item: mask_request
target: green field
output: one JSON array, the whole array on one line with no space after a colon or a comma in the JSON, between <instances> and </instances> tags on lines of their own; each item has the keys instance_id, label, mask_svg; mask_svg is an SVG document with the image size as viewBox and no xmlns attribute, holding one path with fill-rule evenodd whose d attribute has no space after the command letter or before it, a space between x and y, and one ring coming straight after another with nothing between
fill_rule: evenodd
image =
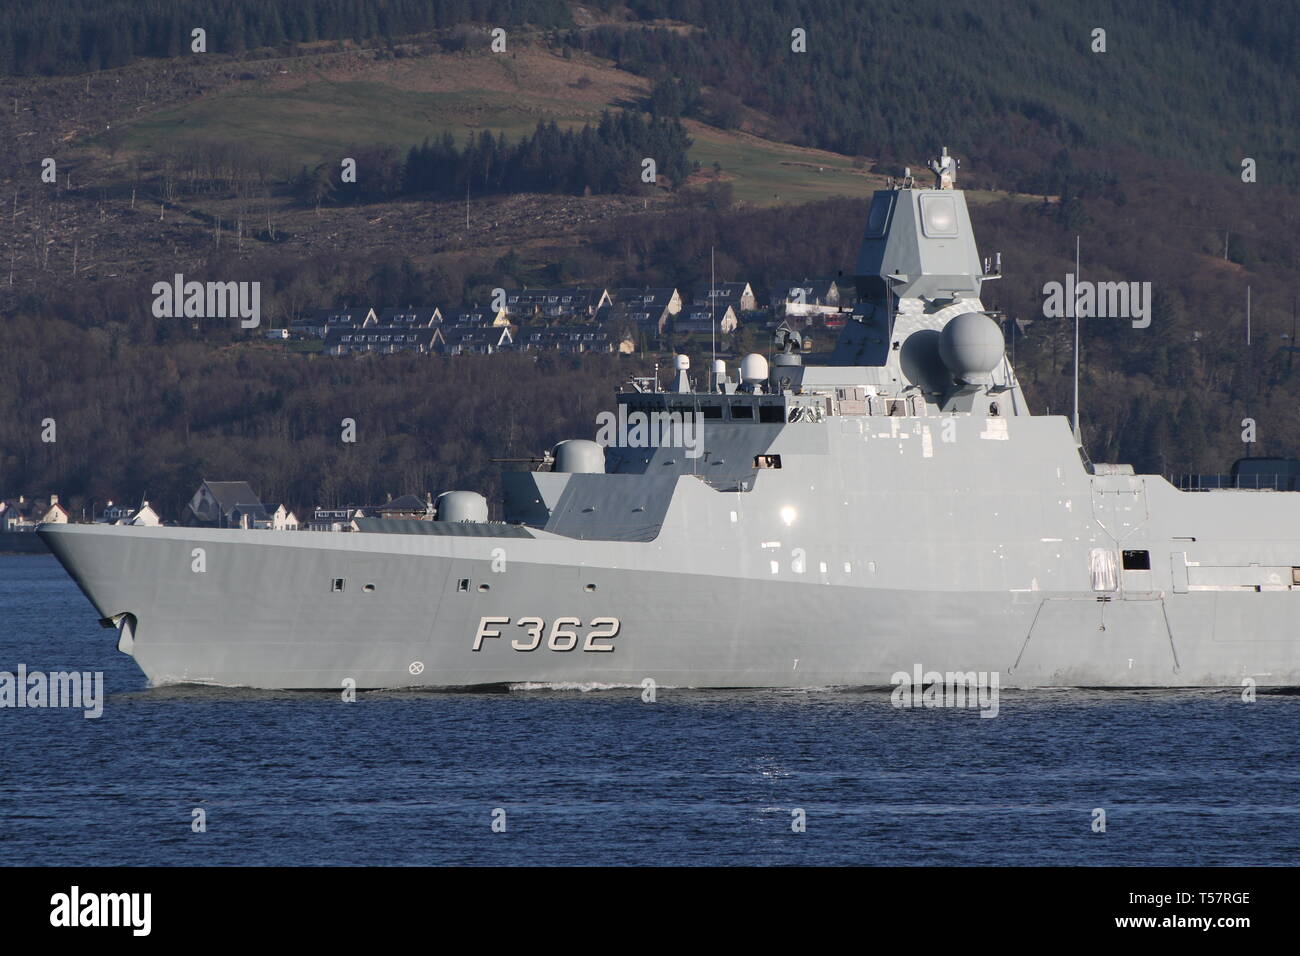
<instances>
[{"instance_id":1,"label":"green field","mask_svg":"<svg viewBox=\"0 0 1300 956\"><path fill-rule=\"evenodd\" d=\"M336 82L320 80L292 90L271 90L252 83L175 108L163 110L127 126L120 145L127 151L176 152L192 145L241 143L295 165L314 164L354 146L389 144L405 148L450 130L459 138L476 128L505 132L514 139L534 129L539 118L554 119L563 126L581 125L587 118L562 101L531 99L526 105L497 91L411 92L378 82Z\"/></svg>"},{"instance_id":2,"label":"green field","mask_svg":"<svg viewBox=\"0 0 1300 956\"><path fill-rule=\"evenodd\" d=\"M487 129L517 138L533 130L539 120L554 121L567 129L594 120L602 105L540 93L523 82L518 90L468 88L451 91L418 91L402 88L399 79L376 72L357 80L334 80L319 76L291 89L265 79L247 81L181 106L163 109L124 124L117 134L119 151L139 155L181 154L194 147L240 144L242 149L274 158L273 175L280 175L336 157L359 146L392 145L402 150L448 131L461 140L471 131ZM801 203L836 195L868 196L880 179L852 168L851 158L780 144L691 122L688 126L695 143L689 154L707 175L718 162L737 199L759 205ZM610 87L609 100L618 102L621 91Z\"/></svg>"},{"instance_id":3,"label":"green field","mask_svg":"<svg viewBox=\"0 0 1300 956\"><path fill-rule=\"evenodd\" d=\"M771 205L809 202L835 196L868 197L880 184L881 178L853 169L851 158L812 150L805 150L692 124L691 133L694 143L689 155L707 171L717 161L728 181L732 182L735 198L757 205Z\"/></svg>"},{"instance_id":4,"label":"green field","mask_svg":"<svg viewBox=\"0 0 1300 956\"><path fill-rule=\"evenodd\" d=\"M449 131L461 142L472 131L487 129L517 139L532 131L541 119L568 128L595 120L602 109L615 109L640 95L642 80L597 61L573 63L534 49L516 60L443 57L369 64L348 75L319 73L285 79L274 76L239 82L180 106L162 109L121 125L115 133L116 150L137 156L181 154L195 147L239 145L241 152L268 157L268 173L286 179L302 167L334 160L360 147L391 145L401 150ZM735 199L754 205L798 204L836 196L867 197L882 184L882 177L855 168L851 157L794 146L687 121L694 143L689 155L706 181L719 165L719 178L731 184ZM991 197L972 194L975 203Z\"/></svg>"}]
</instances>

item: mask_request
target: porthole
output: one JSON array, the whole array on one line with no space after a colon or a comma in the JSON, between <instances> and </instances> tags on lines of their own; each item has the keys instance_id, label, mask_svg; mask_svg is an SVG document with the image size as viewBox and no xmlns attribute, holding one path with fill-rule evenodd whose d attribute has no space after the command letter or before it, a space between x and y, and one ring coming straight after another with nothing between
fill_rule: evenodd
<instances>
[{"instance_id":1,"label":"porthole","mask_svg":"<svg viewBox=\"0 0 1300 956\"><path fill-rule=\"evenodd\" d=\"M478 592L486 592L490 590L490 586L484 582L483 584L478 585Z\"/></svg>"},{"instance_id":2,"label":"porthole","mask_svg":"<svg viewBox=\"0 0 1300 956\"><path fill-rule=\"evenodd\" d=\"M372 583L367 584L363 585L363 591L367 593L372 593L376 590L376 586Z\"/></svg>"}]
</instances>

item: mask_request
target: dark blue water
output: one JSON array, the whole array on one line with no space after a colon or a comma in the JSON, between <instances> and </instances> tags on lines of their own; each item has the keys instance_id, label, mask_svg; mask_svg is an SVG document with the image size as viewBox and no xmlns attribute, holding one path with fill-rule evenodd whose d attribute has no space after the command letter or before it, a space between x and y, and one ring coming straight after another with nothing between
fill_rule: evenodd
<instances>
[{"instance_id":1,"label":"dark blue water","mask_svg":"<svg viewBox=\"0 0 1300 956\"><path fill-rule=\"evenodd\" d=\"M186 688L149 689L131 659L115 651L116 633L97 626L93 609L51 557L0 556L0 670L103 670L108 696L102 718L88 721L76 710L0 709L0 864L937 864L1295 864L1300 856L1300 697L1262 694L1248 705L1234 692L1003 692L999 717L981 720L974 710L896 710L884 692L660 692L656 704L642 703L639 691L519 691L495 694L364 692L353 705L333 694L269 693ZM1092 808L1107 812L1107 832L1091 832ZM807 832L791 832L792 808L807 812ZM207 811L207 833L190 830L195 807ZM493 809L506 810L506 833L491 832Z\"/></svg>"}]
</instances>

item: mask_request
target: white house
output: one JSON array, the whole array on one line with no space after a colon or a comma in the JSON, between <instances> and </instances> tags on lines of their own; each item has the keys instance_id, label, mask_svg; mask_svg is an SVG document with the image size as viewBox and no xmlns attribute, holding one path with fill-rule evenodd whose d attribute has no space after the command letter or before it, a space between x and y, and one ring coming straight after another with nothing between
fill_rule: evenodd
<instances>
[{"instance_id":1,"label":"white house","mask_svg":"<svg viewBox=\"0 0 1300 956\"><path fill-rule=\"evenodd\" d=\"M24 496L19 496L18 500L0 501L0 532L10 532L29 531L34 529L37 523L28 514L32 504L26 500Z\"/></svg>"},{"instance_id":2,"label":"white house","mask_svg":"<svg viewBox=\"0 0 1300 956\"><path fill-rule=\"evenodd\" d=\"M131 508L127 506L115 505L113 501L109 499L99 515L94 518L94 522L108 524L123 523L130 518L133 512Z\"/></svg>"},{"instance_id":3,"label":"white house","mask_svg":"<svg viewBox=\"0 0 1300 956\"><path fill-rule=\"evenodd\" d=\"M295 514L281 502L272 514L271 519L271 526L272 530L282 531L289 530L299 530L299 521Z\"/></svg>"},{"instance_id":4,"label":"white house","mask_svg":"<svg viewBox=\"0 0 1300 956\"><path fill-rule=\"evenodd\" d=\"M50 498L50 505L44 514L41 520L45 523L51 523L64 524L69 522L70 516L65 507L61 505L57 494L52 494Z\"/></svg>"},{"instance_id":5,"label":"white house","mask_svg":"<svg viewBox=\"0 0 1300 956\"><path fill-rule=\"evenodd\" d=\"M140 508L126 521L121 523L138 526L159 527L162 523L161 518L151 506L147 500L143 500Z\"/></svg>"}]
</instances>

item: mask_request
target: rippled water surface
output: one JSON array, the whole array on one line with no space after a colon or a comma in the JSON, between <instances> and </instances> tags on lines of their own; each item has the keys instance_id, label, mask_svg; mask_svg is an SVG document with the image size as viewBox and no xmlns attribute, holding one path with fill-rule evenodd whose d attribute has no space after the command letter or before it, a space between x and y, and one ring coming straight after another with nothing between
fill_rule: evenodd
<instances>
[{"instance_id":1,"label":"rippled water surface","mask_svg":"<svg viewBox=\"0 0 1300 956\"><path fill-rule=\"evenodd\" d=\"M519 690L494 694L373 692L345 705L336 694L149 687L53 557L0 556L0 669L103 671L107 700L97 721L74 710L0 709L0 864L1190 864L1295 864L1300 857L1300 696L1264 693L1247 705L1235 691L1003 692L999 717L981 720L977 711L895 709L884 691L660 691L656 703L642 703L639 690ZM207 833L191 832L194 808L206 811ZM1093 808L1106 811L1106 833L1092 832ZM505 810L506 833L491 832L496 808ZM796 808L806 813L806 833L791 832Z\"/></svg>"}]
</instances>

